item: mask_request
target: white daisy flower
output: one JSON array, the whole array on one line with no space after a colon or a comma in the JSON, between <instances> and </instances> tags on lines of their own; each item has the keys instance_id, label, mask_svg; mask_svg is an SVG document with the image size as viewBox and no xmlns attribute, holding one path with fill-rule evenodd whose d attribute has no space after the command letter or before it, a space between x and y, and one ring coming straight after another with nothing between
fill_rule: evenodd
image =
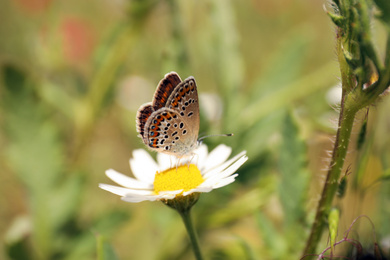
<instances>
[{"instance_id":1,"label":"white daisy flower","mask_svg":"<svg viewBox=\"0 0 390 260\"><path fill-rule=\"evenodd\" d=\"M167 201L176 198L180 198L195 193L209 192L214 189L222 187L234 182L237 175L236 170L248 159L245 150L232 158L227 160L231 153L231 148L225 145L220 145L209 153L206 145L202 144L194 151L195 155L188 159L183 158L179 160L181 166L176 167L177 159L175 157L160 153L157 154L157 162L143 149L133 150L133 156L130 160L130 167L135 177L133 178L120 173L112 169L106 170L106 174L111 180L124 187L120 187L106 184L100 184L99 187L117 195L121 196L122 200L129 202L154 201L158 200Z\"/></svg>"}]
</instances>

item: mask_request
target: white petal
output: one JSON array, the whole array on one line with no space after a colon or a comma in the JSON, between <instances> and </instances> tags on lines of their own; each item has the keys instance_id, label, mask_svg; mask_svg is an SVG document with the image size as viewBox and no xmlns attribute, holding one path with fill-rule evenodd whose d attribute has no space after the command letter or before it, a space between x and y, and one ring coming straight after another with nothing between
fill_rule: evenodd
<instances>
[{"instance_id":1,"label":"white petal","mask_svg":"<svg viewBox=\"0 0 390 260\"><path fill-rule=\"evenodd\" d=\"M144 201L155 201L159 199L157 195L152 195L154 196L125 196L121 198L124 201L129 202L136 203Z\"/></svg>"},{"instance_id":2,"label":"white petal","mask_svg":"<svg viewBox=\"0 0 390 260\"><path fill-rule=\"evenodd\" d=\"M231 148L223 144L220 145L215 148L215 149L210 152L207 158L204 166L205 166L203 170L206 171L207 171L225 162L230 155L232 150Z\"/></svg>"},{"instance_id":3,"label":"white petal","mask_svg":"<svg viewBox=\"0 0 390 260\"><path fill-rule=\"evenodd\" d=\"M213 191L213 187L208 186L206 187L202 187L198 186L197 188L189 190L190 191L184 192L183 191L183 195L186 196L190 194L195 192L206 193L211 191L212 189Z\"/></svg>"},{"instance_id":4,"label":"white petal","mask_svg":"<svg viewBox=\"0 0 390 260\"><path fill-rule=\"evenodd\" d=\"M153 191L149 190L135 190L121 187L105 184L99 184L99 187L105 190L120 196L125 196L129 194L133 194L145 196L145 195L149 195L153 194Z\"/></svg>"},{"instance_id":5,"label":"white petal","mask_svg":"<svg viewBox=\"0 0 390 260\"><path fill-rule=\"evenodd\" d=\"M123 196L127 193L127 189L125 188L115 186L106 184L99 184L99 186L100 188L115 194L121 196Z\"/></svg>"},{"instance_id":6,"label":"white petal","mask_svg":"<svg viewBox=\"0 0 390 260\"><path fill-rule=\"evenodd\" d=\"M172 199L177 195L173 194L161 194L155 195L157 194L144 196L132 195L128 194L128 195L122 197L121 199L127 202L133 202L150 201L154 201L162 199Z\"/></svg>"},{"instance_id":7,"label":"white petal","mask_svg":"<svg viewBox=\"0 0 390 260\"><path fill-rule=\"evenodd\" d=\"M210 179L211 180L222 179L227 177L231 175L246 161L247 161L248 157L244 156L242 157L229 167L223 171L219 173L216 173L209 177L206 181Z\"/></svg>"},{"instance_id":8,"label":"white petal","mask_svg":"<svg viewBox=\"0 0 390 260\"><path fill-rule=\"evenodd\" d=\"M225 178L219 179L221 178L215 178L209 179L204 182L200 185L198 186L201 188L208 187L212 187L214 189L221 187L218 185L226 181L230 183L232 183L228 181L230 180L234 181L235 177L239 176L238 175L237 173L235 174L234 174ZM224 184L223 186L225 186Z\"/></svg>"},{"instance_id":9,"label":"white petal","mask_svg":"<svg viewBox=\"0 0 390 260\"><path fill-rule=\"evenodd\" d=\"M136 178L144 183L153 184L155 175L158 170L158 167L156 163L150 155L149 153L142 149L138 149L133 151L133 158L130 159L130 166L133 173Z\"/></svg>"},{"instance_id":10,"label":"white petal","mask_svg":"<svg viewBox=\"0 0 390 260\"><path fill-rule=\"evenodd\" d=\"M160 153L157 154L157 159L159 171L163 171L171 167L172 162L173 164L171 156L166 154Z\"/></svg>"},{"instance_id":11,"label":"white petal","mask_svg":"<svg viewBox=\"0 0 390 260\"><path fill-rule=\"evenodd\" d=\"M159 196L159 199L171 199L175 198L176 195L174 194L165 194L161 195L157 195Z\"/></svg>"},{"instance_id":12,"label":"white petal","mask_svg":"<svg viewBox=\"0 0 390 260\"><path fill-rule=\"evenodd\" d=\"M246 153L246 151L242 151L242 152L238 154L221 165L211 170L210 171L203 174L203 177L206 179L215 174L224 170L241 157L243 157Z\"/></svg>"},{"instance_id":13,"label":"white petal","mask_svg":"<svg viewBox=\"0 0 390 260\"><path fill-rule=\"evenodd\" d=\"M139 189L152 189L153 187L153 185L152 184L144 183L133 178L127 176L116 171L112 169L110 169L105 172L108 177L115 182L120 185L128 188Z\"/></svg>"},{"instance_id":14,"label":"white petal","mask_svg":"<svg viewBox=\"0 0 390 260\"><path fill-rule=\"evenodd\" d=\"M180 193L184 190L182 189L178 190L172 191L163 191L159 192L159 195L175 195Z\"/></svg>"},{"instance_id":15,"label":"white petal","mask_svg":"<svg viewBox=\"0 0 390 260\"><path fill-rule=\"evenodd\" d=\"M193 160L193 164L194 162L198 167L200 171L202 171L205 165L207 156L208 154L208 149L206 145L202 144L196 149L194 158Z\"/></svg>"},{"instance_id":16,"label":"white petal","mask_svg":"<svg viewBox=\"0 0 390 260\"><path fill-rule=\"evenodd\" d=\"M220 188L225 186L235 181L235 177L239 175L237 174L233 174L235 175L229 176L229 177L222 180L216 184L214 185L213 186L214 189Z\"/></svg>"}]
</instances>

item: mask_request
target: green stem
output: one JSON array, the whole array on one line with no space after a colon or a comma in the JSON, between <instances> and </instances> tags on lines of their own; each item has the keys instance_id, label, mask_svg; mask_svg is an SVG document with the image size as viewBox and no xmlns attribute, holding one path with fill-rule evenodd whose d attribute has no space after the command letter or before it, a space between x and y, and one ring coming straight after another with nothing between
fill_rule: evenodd
<instances>
[{"instance_id":1,"label":"green stem","mask_svg":"<svg viewBox=\"0 0 390 260\"><path fill-rule=\"evenodd\" d=\"M321 237L325 224L326 219L331 208L332 202L338 186L338 181L341 173L348 148L349 141L353 125L355 115L358 109L355 107L357 102L353 100L351 94L354 86L352 78L352 72L345 59L342 44L343 46L342 32L340 28L337 29L337 41L336 48L340 67L342 86L342 96L338 126L336 137L331 160L327 174L326 180L318 206L315 219L311 229L311 232L304 251L304 255L315 253L316 248Z\"/></svg>"},{"instance_id":2,"label":"green stem","mask_svg":"<svg viewBox=\"0 0 390 260\"><path fill-rule=\"evenodd\" d=\"M194 253L197 260L201 260L203 259L199 245L198 238L195 230L193 225L190 213L190 208L189 210L181 211L177 211L179 212L181 216L185 226L190 239L193 250Z\"/></svg>"},{"instance_id":3,"label":"green stem","mask_svg":"<svg viewBox=\"0 0 390 260\"><path fill-rule=\"evenodd\" d=\"M346 16L346 20L349 24L337 28L337 40L336 49L340 67L342 86L342 99L337 134L330 165L320 201L319 202L316 215L304 253L305 255L310 254L314 254L318 243L321 237L332 203L333 199L338 187L338 183L339 179L347 152L355 115L361 109L375 102L380 94L387 89L390 83L390 34L387 41L384 68L375 52L369 37L369 15L368 11L369 7L366 1L362 0L356 5L350 0L336 1L340 8L342 15ZM378 81L367 87L363 88L366 79L359 78L357 71L345 60L344 49L349 53L356 53L356 47L360 47L359 53L364 55L364 57L357 56L360 60L360 70L364 64L364 59L370 59L373 63L379 75ZM359 13L352 12L356 9L350 8L352 3ZM359 42L360 46L351 44Z\"/></svg>"},{"instance_id":4,"label":"green stem","mask_svg":"<svg viewBox=\"0 0 390 260\"><path fill-rule=\"evenodd\" d=\"M342 101L338 129L331 161L326 180L320 201L318 205L315 220L312 227L310 236L305 249L304 254L308 254L315 253L316 247L321 237L325 223L327 217L331 208L332 202L338 186L338 182L343 166L347 151L354 120L357 110L353 109L350 109L350 105L351 99L349 95L345 95Z\"/></svg>"}]
</instances>

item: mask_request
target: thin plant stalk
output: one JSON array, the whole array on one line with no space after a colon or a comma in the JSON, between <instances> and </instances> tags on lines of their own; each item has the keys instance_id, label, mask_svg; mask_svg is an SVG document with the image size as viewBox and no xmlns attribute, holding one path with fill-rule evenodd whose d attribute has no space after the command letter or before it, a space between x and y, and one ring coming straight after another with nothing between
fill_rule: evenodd
<instances>
[{"instance_id":1,"label":"thin plant stalk","mask_svg":"<svg viewBox=\"0 0 390 260\"><path fill-rule=\"evenodd\" d=\"M185 226L190 239L191 245L195 256L197 260L201 260L203 259L200 248L199 243L198 237L196 231L192 222L191 214L190 209L189 210L181 211L177 211L179 212L181 216Z\"/></svg>"}]
</instances>

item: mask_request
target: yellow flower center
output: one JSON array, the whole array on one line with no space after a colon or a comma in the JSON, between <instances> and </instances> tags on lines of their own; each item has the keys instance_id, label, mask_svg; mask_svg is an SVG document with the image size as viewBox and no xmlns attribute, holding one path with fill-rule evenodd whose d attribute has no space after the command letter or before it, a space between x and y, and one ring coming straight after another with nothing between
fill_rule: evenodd
<instances>
[{"instance_id":1,"label":"yellow flower center","mask_svg":"<svg viewBox=\"0 0 390 260\"><path fill-rule=\"evenodd\" d=\"M171 191L183 189L183 192L188 191L197 187L201 184L204 180L199 170L195 164L185 165L176 168L176 167L160 172L156 173L154 183L154 191L157 195L161 191Z\"/></svg>"}]
</instances>

